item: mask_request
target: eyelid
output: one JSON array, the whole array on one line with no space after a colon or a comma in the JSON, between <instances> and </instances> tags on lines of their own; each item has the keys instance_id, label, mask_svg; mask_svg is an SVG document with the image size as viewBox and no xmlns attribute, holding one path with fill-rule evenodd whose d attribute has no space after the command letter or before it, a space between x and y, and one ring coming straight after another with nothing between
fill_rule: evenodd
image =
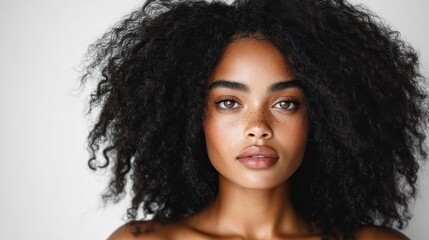
<instances>
[{"instance_id":1,"label":"eyelid","mask_svg":"<svg viewBox=\"0 0 429 240\"><path fill-rule=\"evenodd\" d=\"M230 96L223 96L218 98L214 101L216 108L221 110L224 111L231 111L237 109L237 108L241 108L242 106L238 99L234 97ZM219 107L219 104L226 101L232 101L239 105L238 107L229 108L225 108Z\"/></svg>"},{"instance_id":2,"label":"eyelid","mask_svg":"<svg viewBox=\"0 0 429 240\"><path fill-rule=\"evenodd\" d=\"M295 98L289 97L285 97L276 101L272 106L272 108L276 108L281 110L289 112L294 111L298 109L300 105L300 100L299 100ZM281 103L282 102L290 102L290 103L295 105L294 107L290 109L288 108L274 107L277 105Z\"/></svg>"}]
</instances>

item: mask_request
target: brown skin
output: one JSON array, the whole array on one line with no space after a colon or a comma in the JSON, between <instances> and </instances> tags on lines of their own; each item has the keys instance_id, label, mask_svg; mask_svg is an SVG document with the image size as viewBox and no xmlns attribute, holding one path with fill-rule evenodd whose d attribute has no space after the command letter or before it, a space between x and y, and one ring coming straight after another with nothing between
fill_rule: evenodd
<instances>
[{"instance_id":1,"label":"brown skin","mask_svg":"<svg viewBox=\"0 0 429 240\"><path fill-rule=\"evenodd\" d=\"M209 159L219 173L219 192L215 200L200 212L180 221L172 222L141 222L125 225L112 234L108 240L143 239L152 240L167 239L199 239L203 240L220 239L261 239L316 240L322 239L317 230L311 231L295 212L290 199L289 179L302 162L308 135L308 120L304 94L298 86L276 83L293 81L294 77L284 57L270 41L252 38L247 38L234 41L226 49L208 82L209 89L207 97L207 107L203 123ZM278 158L272 166L255 169L244 165L236 159L242 152L252 146L264 146L273 150ZM398 240L407 238L396 231L378 227L366 227L357 232L356 239L391 239ZM212 84L221 81L239 83L242 89L230 88L231 84ZM141 232L140 236L135 236L131 233L138 228ZM274 83L280 86L273 90Z\"/></svg>"}]
</instances>

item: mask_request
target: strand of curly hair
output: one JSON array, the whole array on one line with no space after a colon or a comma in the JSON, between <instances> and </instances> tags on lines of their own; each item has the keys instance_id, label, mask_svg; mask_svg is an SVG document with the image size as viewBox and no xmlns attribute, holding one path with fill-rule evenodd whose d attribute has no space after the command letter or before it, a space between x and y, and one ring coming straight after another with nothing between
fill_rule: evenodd
<instances>
[{"instance_id":1,"label":"strand of curly hair","mask_svg":"<svg viewBox=\"0 0 429 240\"><path fill-rule=\"evenodd\" d=\"M418 54L401 39L399 34L383 24L369 11L341 0L265 0L261 1L239 0L230 5L219 1L183 1L151 0L125 18L89 48L91 59L82 78L82 83L93 77L98 84L90 99L90 109L100 109L97 120L88 137L91 156L88 163L92 169L111 167L112 173L105 199L117 201L124 195L128 176L132 185L132 202L127 214L130 220L135 219L140 209L145 216L152 215L154 219L179 219L199 211L216 197L217 190L217 173L210 164L206 153L202 124L205 103L206 81L228 43L235 39L261 35L275 44L288 60L296 77L302 82L310 115L310 137L303 163L292 178L292 198L299 215L321 229L325 235L339 234L349 239L361 225L374 224L403 228L410 217L408 203L415 196L419 161L428 158L424 142L428 119L428 103L424 87L425 79L419 72Z\"/></svg>"}]
</instances>

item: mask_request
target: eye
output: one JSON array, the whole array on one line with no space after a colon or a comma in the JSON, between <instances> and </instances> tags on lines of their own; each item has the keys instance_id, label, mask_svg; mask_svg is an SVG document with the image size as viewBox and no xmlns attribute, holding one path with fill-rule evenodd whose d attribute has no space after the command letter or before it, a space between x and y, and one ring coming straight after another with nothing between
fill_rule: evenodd
<instances>
[{"instance_id":1,"label":"eye","mask_svg":"<svg viewBox=\"0 0 429 240\"><path fill-rule=\"evenodd\" d=\"M281 109L287 111L292 111L298 108L299 103L295 101L287 100L282 100L278 102L272 107L275 108Z\"/></svg>"},{"instance_id":2,"label":"eye","mask_svg":"<svg viewBox=\"0 0 429 240\"><path fill-rule=\"evenodd\" d=\"M215 102L218 108L226 110L229 110L234 109L240 107L240 104L236 101L232 99L224 99Z\"/></svg>"}]
</instances>

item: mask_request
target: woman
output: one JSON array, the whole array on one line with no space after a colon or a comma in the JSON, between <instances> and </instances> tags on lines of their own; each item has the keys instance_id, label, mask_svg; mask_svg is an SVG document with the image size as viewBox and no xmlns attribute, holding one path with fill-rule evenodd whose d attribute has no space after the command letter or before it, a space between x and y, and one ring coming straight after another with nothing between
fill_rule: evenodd
<instances>
[{"instance_id":1,"label":"woman","mask_svg":"<svg viewBox=\"0 0 429 240\"><path fill-rule=\"evenodd\" d=\"M131 182L132 203L128 211L130 222L117 230L110 239L407 239L389 227L403 228L409 219L408 201L415 196L418 161L426 158L424 129L428 118L426 94L422 88L424 78L419 74L417 54L391 30L375 21L371 14L340 0L238 0L230 5L220 2L152 0L131 14L91 47L92 58L83 82L91 76L98 80L98 86L91 96L91 108L101 107L98 119L89 136L89 145L92 156L88 163L92 169L111 167L112 176L104 199L118 201L125 193L126 182ZM136 221L139 216L148 221Z\"/></svg>"}]
</instances>

